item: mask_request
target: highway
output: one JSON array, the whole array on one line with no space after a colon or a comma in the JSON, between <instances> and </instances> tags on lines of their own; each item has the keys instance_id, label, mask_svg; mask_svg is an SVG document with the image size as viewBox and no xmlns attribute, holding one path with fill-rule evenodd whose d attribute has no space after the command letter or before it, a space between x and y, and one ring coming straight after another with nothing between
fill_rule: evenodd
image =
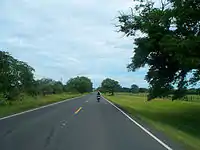
<instances>
[{"instance_id":1,"label":"highway","mask_svg":"<svg viewBox=\"0 0 200 150\"><path fill-rule=\"evenodd\" d=\"M16 116L0 120L0 150L170 150L173 148L165 143L162 143L163 140L157 139L142 129L116 108L103 98L99 104L96 100L96 94L94 93L85 96L61 103Z\"/></svg>"}]
</instances>

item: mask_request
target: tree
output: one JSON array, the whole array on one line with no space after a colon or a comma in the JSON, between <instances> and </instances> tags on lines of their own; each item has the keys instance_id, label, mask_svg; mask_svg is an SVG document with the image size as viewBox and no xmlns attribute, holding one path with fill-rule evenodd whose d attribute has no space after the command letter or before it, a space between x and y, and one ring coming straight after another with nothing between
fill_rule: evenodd
<instances>
[{"instance_id":1,"label":"tree","mask_svg":"<svg viewBox=\"0 0 200 150\"><path fill-rule=\"evenodd\" d=\"M139 88L136 84L132 84L134 85L131 85L131 92L134 93L138 93L139 92Z\"/></svg>"},{"instance_id":2,"label":"tree","mask_svg":"<svg viewBox=\"0 0 200 150\"><path fill-rule=\"evenodd\" d=\"M200 42L200 1L192 0L188 1L172 0L166 0L166 4L161 0L161 8L154 7L154 2L147 0L134 0L140 2L130 14L125 14L123 13L118 17L119 21L118 28L119 26L119 31L125 33L126 36L135 36L136 33L142 33L142 36L136 38L134 43L136 46L134 50L135 52L131 62L128 66L129 71L136 71L137 69L148 65L149 69L145 78L150 85L148 99L150 100L159 96L164 96L169 95L172 90L173 92L173 99L181 98L185 95L188 85L195 85L200 79Z\"/></svg>"},{"instance_id":3,"label":"tree","mask_svg":"<svg viewBox=\"0 0 200 150\"><path fill-rule=\"evenodd\" d=\"M93 88L93 85L90 79L86 77L78 77L80 76L73 78L69 79L69 81L67 83L65 89L66 87L66 90L71 92L76 91L80 93L88 92L92 92Z\"/></svg>"},{"instance_id":4,"label":"tree","mask_svg":"<svg viewBox=\"0 0 200 150\"><path fill-rule=\"evenodd\" d=\"M148 93L148 89L146 88L139 88L139 93Z\"/></svg>"},{"instance_id":5,"label":"tree","mask_svg":"<svg viewBox=\"0 0 200 150\"><path fill-rule=\"evenodd\" d=\"M63 87L64 89L62 82L58 81L54 81L56 82L53 84L53 89L54 93L58 94L56 93L62 93L63 91Z\"/></svg>"},{"instance_id":6,"label":"tree","mask_svg":"<svg viewBox=\"0 0 200 150\"><path fill-rule=\"evenodd\" d=\"M8 52L0 51L0 92L3 93L4 97L7 99L13 99L15 95L16 96L21 92L26 92L27 89L31 87L32 83L34 82L33 73L34 69L31 67L26 63L18 60L12 57Z\"/></svg>"},{"instance_id":7,"label":"tree","mask_svg":"<svg viewBox=\"0 0 200 150\"><path fill-rule=\"evenodd\" d=\"M55 81L51 79L47 78L43 78L39 80L37 80L37 81L39 92L44 95L50 94L54 94L54 90L53 87L55 83Z\"/></svg>"},{"instance_id":8,"label":"tree","mask_svg":"<svg viewBox=\"0 0 200 150\"><path fill-rule=\"evenodd\" d=\"M61 93L65 91L72 91L72 89L81 93L88 92L92 92L93 89L91 80L86 77L80 77L72 78L72 79L68 81L68 84L64 86L62 82L47 78L44 78L36 80L34 78L34 69L26 63L15 58L8 53L9 52L0 51L0 101L3 100L12 100L16 99L17 100L26 94L33 96L36 96L40 94L43 94L44 96L48 94L54 94Z\"/></svg>"},{"instance_id":9,"label":"tree","mask_svg":"<svg viewBox=\"0 0 200 150\"><path fill-rule=\"evenodd\" d=\"M107 92L110 92L112 96L113 94L114 96L114 92L118 90L116 89L119 89L120 85L119 85L118 81L116 81L112 79L106 78L108 79L103 80L101 84L102 89Z\"/></svg>"},{"instance_id":10,"label":"tree","mask_svg":"<svg viewBox=\"0 0 200 150\"><path fill-rule=\"evenodd\" d=\"M131 89L126 87L122 87L120 90L120 92L127 92L125 93L131 92Z\"/></svg>"},{"instance_id":11,"label":"tree","mask_svg":"<svg viewBox=\"0 0 200 150\"><path fill-rule=\"evenodd\" d=\"M55 94L62 93L64 90L64 84L63 86L62 82L53 80L48 78L43 78L39 80L37 80L37 85L40 92L41 93L45 94L43 95L50 94Z\"/></svg>"}]
</instances>

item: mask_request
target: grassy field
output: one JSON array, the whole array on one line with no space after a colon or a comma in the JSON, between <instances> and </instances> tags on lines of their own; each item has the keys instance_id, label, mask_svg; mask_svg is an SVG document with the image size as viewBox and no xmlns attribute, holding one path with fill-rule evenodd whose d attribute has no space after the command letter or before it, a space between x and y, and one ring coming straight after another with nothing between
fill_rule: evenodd
<instances>
[{"instance_id":1,"label":"grassy field","mask_svg":"<svg viewBox=\"0 0 200 150\"><path fill-rule=\"evenodd\" d=\"M139 119L160 131L161 131L174 140L181 143L189 150L200 150L200 115L199 117L200 111L200 103L198 102L175 101L157 99L149 102L146 101L146 97L141 95L121 94L113 96L105 96L106 98L119 105L134 117L137 119Z\"/></svg>"},{"instance_id":2,"label":"grassy field","mask_svg":"<svg viewBox=\"0 0 200 150\"><path fill-rule=\"evenodd\" d=\"M200 95L186 95L184 98L180 99L179 100L191 102L200 102ZM145 96L146 98L147 94L148 93L139 93L135 94L129 93L117 93L117 95L130 95L134 96L132 95L139 97L144 97ZM161 98L164 100L171 100L171 98L167 97L169 98ZM172 97L171 95L170 97Z\"/></svg>"},{"instance_id":3,"label":"grassy field","mask_svg":"<svg viewBox=\"0 0 200 150\"><path fill-rule=\"evenodd\" d=\"M45 105L60 101L68 99L75 97L81 96L81 94L75 94L65 93L61 93L63 94L58 94L43 96L39 96L35 98L29 96L25 96L22 101L15 101L9 104L0 105L0 117L2 117L16 113L17 113L30 109Z\"/></svg>"}]
</instances>

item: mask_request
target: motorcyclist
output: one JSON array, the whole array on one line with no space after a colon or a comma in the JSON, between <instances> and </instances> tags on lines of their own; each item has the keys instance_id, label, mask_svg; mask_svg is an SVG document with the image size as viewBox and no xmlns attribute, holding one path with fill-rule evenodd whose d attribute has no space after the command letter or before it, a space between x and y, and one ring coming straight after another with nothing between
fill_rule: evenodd
<instances>
[{"instance_id":1,"label":"motorcyclist","mask_svg":"<svg viewBox=\"0 0 200 150\"><path fill-rule=\"evenodd\" d=\"M99 100L101 96L100 91L98 91L97 94L97 100Z\"/></svg>"},{"instance_id":2,"label":"motorcyclist","mask_svg":"<svg viewBox=\"0 0 200 150\"><path fill-rule=\"evenodd\" d=\"M100 96L101 95L99 90L97 93L97 96Z\"/></svg>"}]
</instances>

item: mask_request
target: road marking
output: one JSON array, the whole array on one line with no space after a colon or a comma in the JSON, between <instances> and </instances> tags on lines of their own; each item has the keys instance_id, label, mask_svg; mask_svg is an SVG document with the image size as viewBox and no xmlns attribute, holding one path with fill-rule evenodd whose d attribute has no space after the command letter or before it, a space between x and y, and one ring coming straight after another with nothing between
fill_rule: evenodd
<instances>
[{"instance_id":1,"label":"road marking","mask_svg":"<svg viewBox=\"0 0 200 150\"><path fill-rule=\"evenodd\" d=\"M74 114L78 114L82 108L81 106Z\"/></svg>"},{"instance_id":2,"label":"road marking","mask_svg":"<svg viewBox=\"0 0 200 150\"><path fill-rule=\"evenodd\" d=\"M52 106L62 103L76 99L83 98L81 97L87 96L85 95L83 96L81 96L73 98L67 99L63 101L58 102L50 104L36 108L25 111L11 115L4 117L0 118L0 121L3 120L17 116L27 113L35 111L41 109Z\"/></svg>"},{"instance_id":3,"label":"road marking","mask_svg":"<svg viewBox=\"0 0 200 150\"><path fill-rule=\"evenodd\" d=\"M129 119L135 124L139 127L150 136L164 147L168 150L174 150L158 138L145 128L133 119L127 114L115 105L111 102L105 98L104 97L105 100L117 109L124 115Z\"/></svg>"},{"instance_id":4,"label":"road marking","mask_svg":"<svg viewBox=\"0 0 200 150\"><path fill-rule=\"evenodd\" d=\"M64 126L68 123L66 122L68 121L64 120L60 122L62 126L63 124Z\"/></svg>"},{"instance_id":5,"label":"road marking","mask_svg":"<svg viewBox=\"0 0 200 150\"><path fill-rule=\"evenodd\" d=\"M88 103L88 101L84 101L87 103Z\"/></svg>"}]
</instances>

